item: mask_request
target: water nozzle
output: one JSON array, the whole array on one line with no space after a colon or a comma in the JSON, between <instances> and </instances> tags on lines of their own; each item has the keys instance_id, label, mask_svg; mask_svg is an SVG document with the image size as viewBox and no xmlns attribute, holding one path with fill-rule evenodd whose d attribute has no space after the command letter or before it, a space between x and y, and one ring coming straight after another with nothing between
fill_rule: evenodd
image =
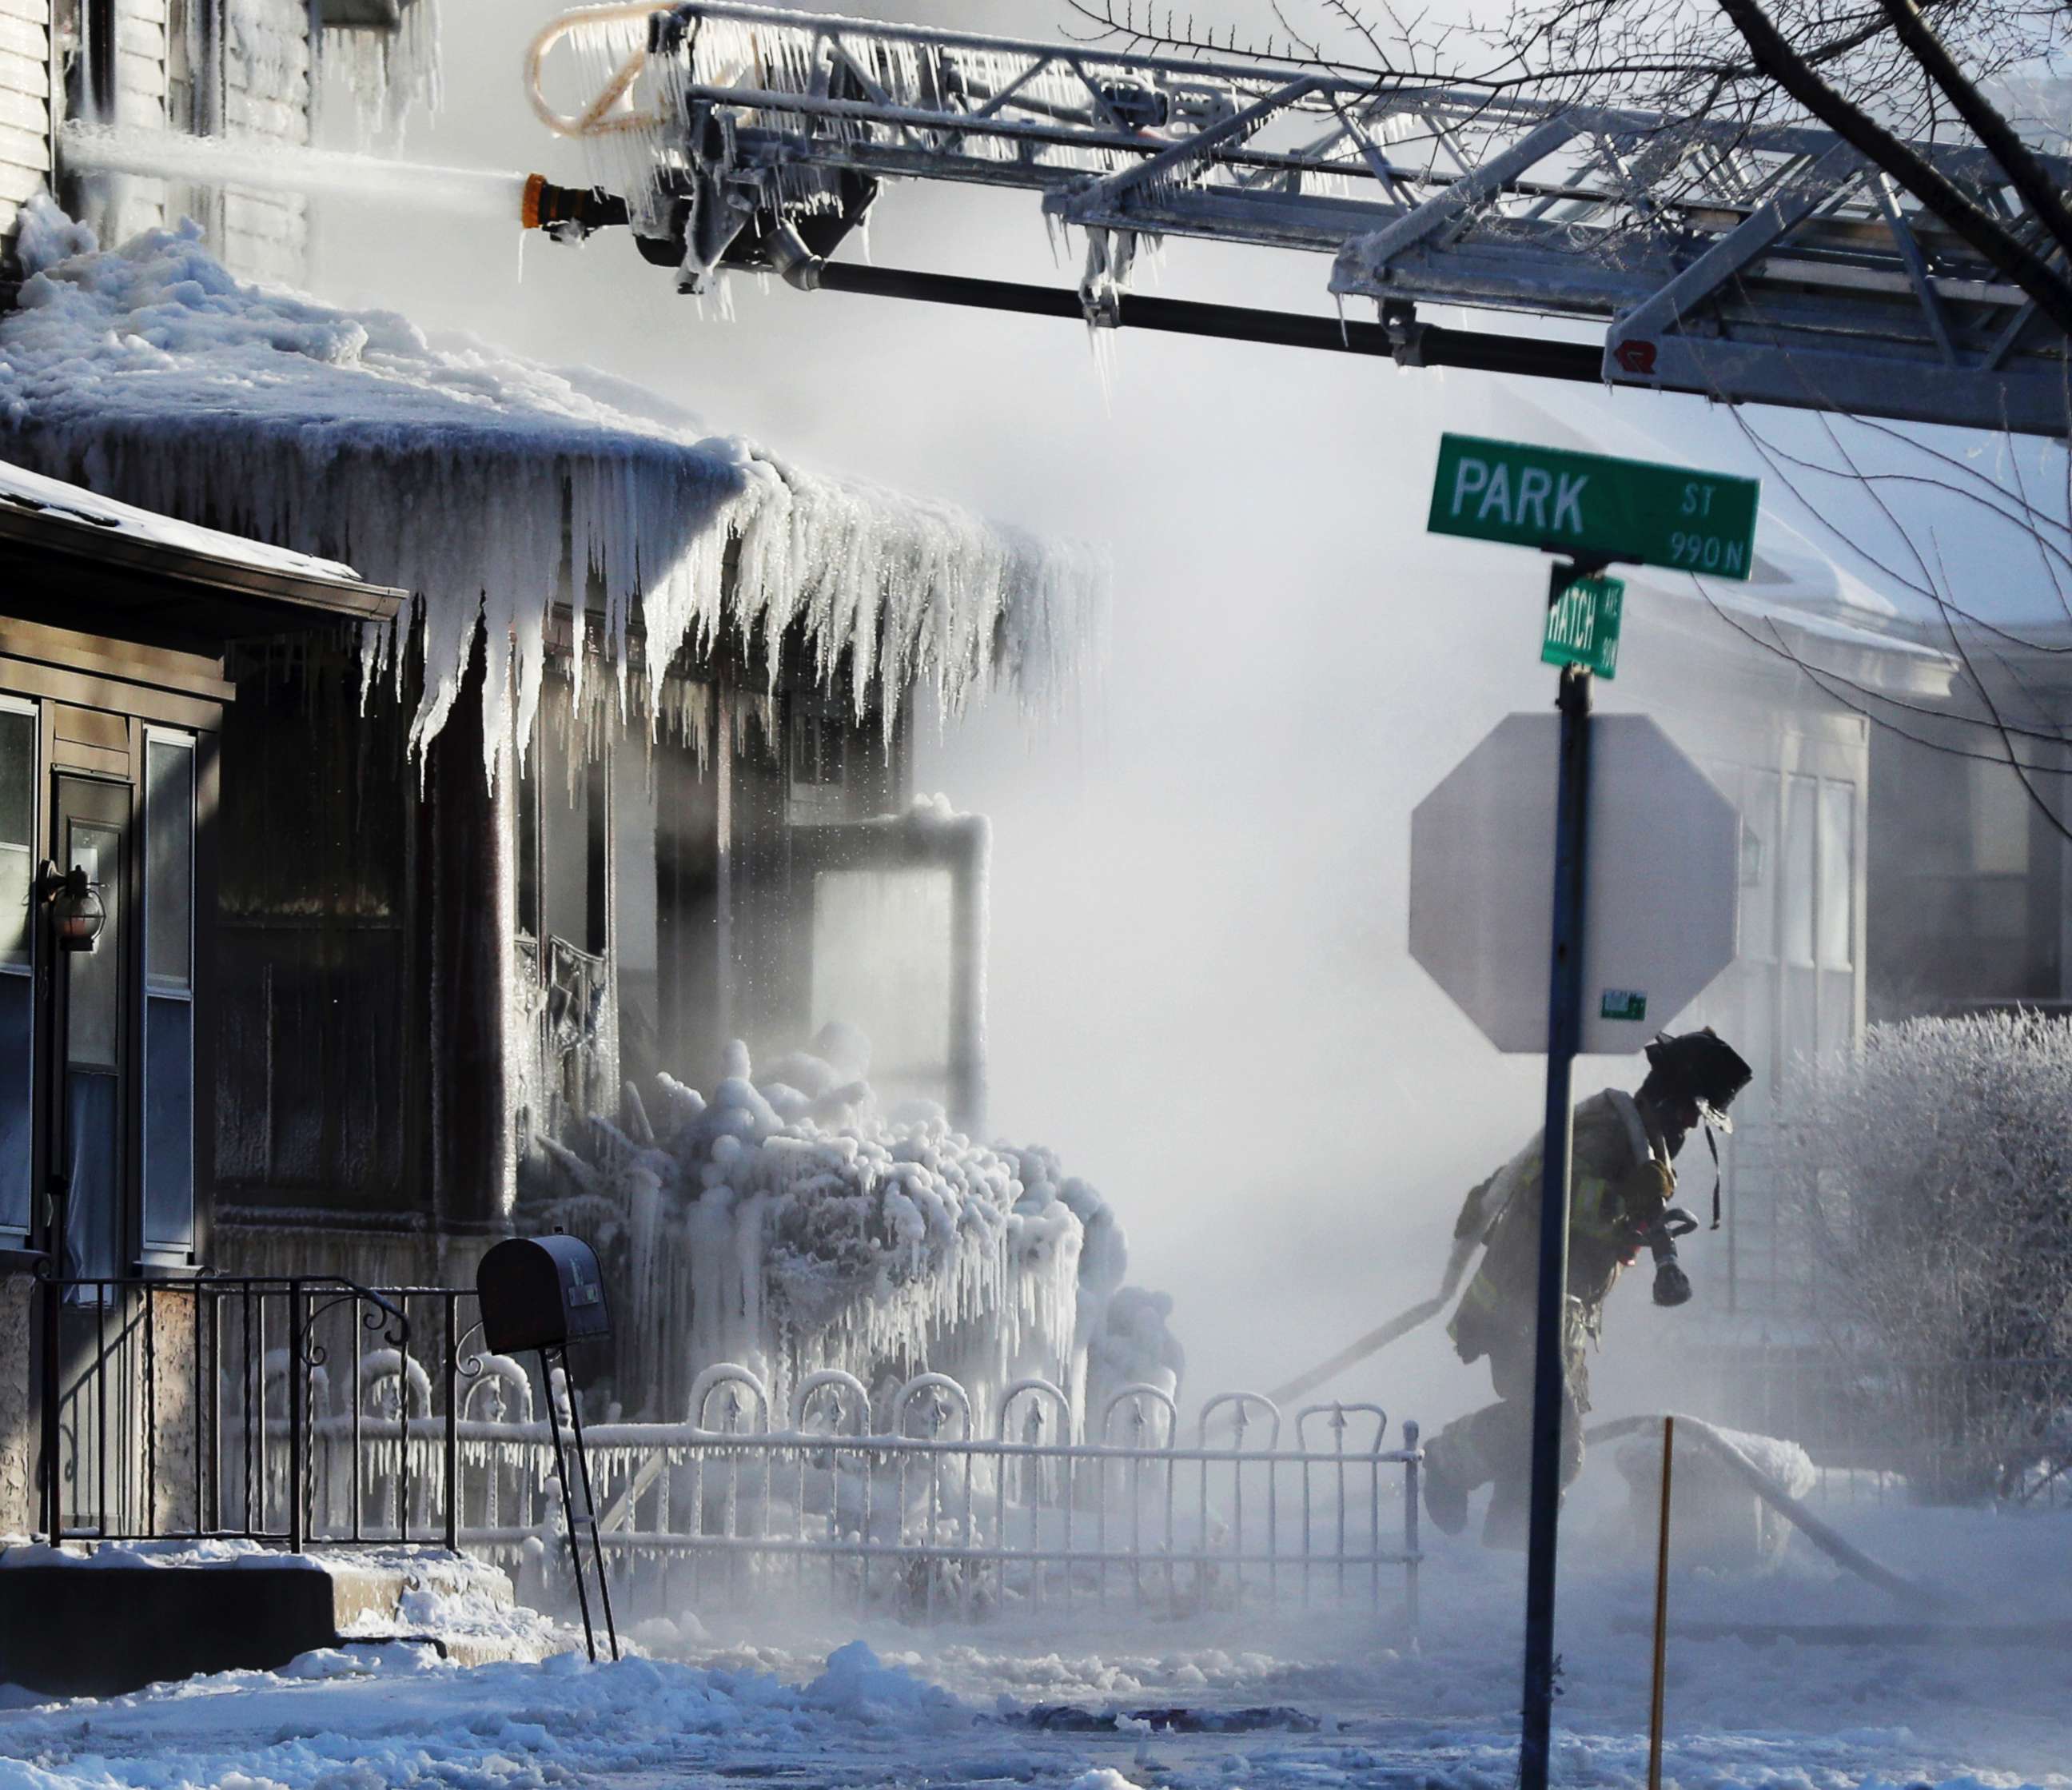
<instances>
[{"instance_id":1,"label":"water nozzle","mask_svg":"<svg viewBox=\"0 0 2072 1790\"><path fill-rule=\"evenodd\" d=\"M522 228L541 229L562 241L580 241L598 228L627 226L630 219L626 200L599 187L578 189L557 186L536 173L526 179L521 201L520 219Z\"/></svg>"}]
</instances>

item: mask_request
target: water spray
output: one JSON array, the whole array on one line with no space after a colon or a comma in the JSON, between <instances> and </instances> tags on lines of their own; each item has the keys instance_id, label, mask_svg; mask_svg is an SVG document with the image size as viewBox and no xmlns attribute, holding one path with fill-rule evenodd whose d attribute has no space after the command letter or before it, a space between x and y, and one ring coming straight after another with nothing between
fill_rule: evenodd
<instances>
[{"instance_id":1,"label":"water spray","mask_svg":"<svg viewBox=\"0 0 2072 1790\"><path fill-rule=\"evenodd\" d=\"M527 176L519 173L420 164L265 142L192 135L170 131L70 124L60 134L60 150L65 169L76 174L118 174L214 187L231 186L272 191L405 201L415 208L430 208L508 221L520 218L528 186Z\"/></svg>"}]
</instances>

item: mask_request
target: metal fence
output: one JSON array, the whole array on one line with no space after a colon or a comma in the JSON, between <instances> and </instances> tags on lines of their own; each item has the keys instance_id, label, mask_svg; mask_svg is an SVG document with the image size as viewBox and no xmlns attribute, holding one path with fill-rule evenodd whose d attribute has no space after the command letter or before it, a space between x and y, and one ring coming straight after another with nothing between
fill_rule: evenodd
<instances>
[{"instance_id":1,"label":"metal fence","mask_svg":"<svg viewBox=\"0 0 2072 1790\"><path fill-rule=\"evenodd\" d=\"M298 1549L314 1539L418 1541L458 1546L457 1510L442 1495L429 1503L413 1475L457 1483L458 1403L448 1397L434 1438L413 1426L411 1449L381 1441L385 1417L409 1405L420 1418L431 1412L434 1385L467 1388L475 1376L466 1353L475 1296L471 1290L433 1288L367 1289L335 1278L236 1277L175 1281L104 1278L39 1281L39 1534L55 1539L249 1538Z\"/></svg>"},{"instance_id":2,"label":"metal fence","mask_svg":"<svg viewBox=\"0 0 2072 1790\"><path fill-rule=\"evenodd\" d=\"M1416 1624L1420 1559L1418 1429L1367 1403L1330 1403L1286 1413L1258 1393L1219 1394L1187 1421L1160 1387L1124 1387L1083 1417L1056 1384L1026 1378L983 1396L938 1373L872 1389L837 1370L807 1375L781 1412L753 1372L724 1364L700 1376L681 1422L585 1422L604 1551L621 1594L635 1610L764 1604L775 1597L928 1619L1109 1609L1178 1617L1216 1607L1400 1605ZM44 1282L43 1290L44 1534L67 1537L242 1536L289 1545L412 1541L471 1550L535 1575L554 1572L562 1523L546 1400L569 1397L557 1374L480 1348L471 1290L359 1287L335 1279Z\"/></svg>"}]
</instances>

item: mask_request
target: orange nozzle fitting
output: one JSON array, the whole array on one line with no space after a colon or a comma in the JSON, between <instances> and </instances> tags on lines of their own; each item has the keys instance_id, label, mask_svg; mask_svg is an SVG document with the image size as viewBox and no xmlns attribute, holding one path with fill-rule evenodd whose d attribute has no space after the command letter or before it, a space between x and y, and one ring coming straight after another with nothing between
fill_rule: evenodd
<instances>
[{"instance_id":1,"label":"orange nozzle fitting","mask_svg":"<svg viewBox=\"0 0 2072 1790\"><path fill-rule=\"evenodd\" d=\"M521 200L520 221L524 228L547 230L562 240L579 240L599 228L627 226L630 220L626 201L599 188L581 189L557 186L536 173L527 176Z\"/></svg>"}]
</instances>

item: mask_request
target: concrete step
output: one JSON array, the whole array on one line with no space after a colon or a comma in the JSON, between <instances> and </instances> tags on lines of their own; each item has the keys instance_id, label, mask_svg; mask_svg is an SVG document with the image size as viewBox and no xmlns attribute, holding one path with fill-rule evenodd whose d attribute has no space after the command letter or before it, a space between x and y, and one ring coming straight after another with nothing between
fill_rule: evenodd
<instances>
[{"instance_id":1,"label":"concrete step","mask_svg":"<svg viewBox=\"0 0 2072 1790\"><path fill-rule=\"evenodd\" d=\"M203 1673L234 1669L276 1670L302 1653L348 1644L400 1640L431 1641L458 1664L542 1656L557 1648L550 1624L515 1604L508 1578L497 1568L439 1549L399 1547L327 1548L298 1555L243 1541L196 1541L0 1547L0 1680L57 1695L112 1695Z\"/></svg>"}]
</instances>

